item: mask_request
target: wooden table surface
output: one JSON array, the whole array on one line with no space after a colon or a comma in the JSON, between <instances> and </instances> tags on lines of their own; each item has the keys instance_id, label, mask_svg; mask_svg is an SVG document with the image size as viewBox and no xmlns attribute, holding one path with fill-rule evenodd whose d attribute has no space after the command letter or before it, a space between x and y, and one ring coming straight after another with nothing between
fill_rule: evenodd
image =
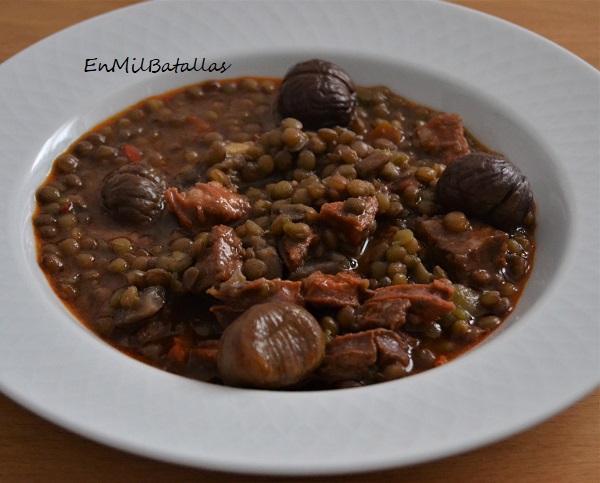
<instances>
[{"instance_id":1,"label":"wooden table surface","mask_svg":"<svg viewBox=\"0 0 600 483\"><path fill-rule=\"evenodd\" d=\"M89 441L40 418L0 394L0 482L59 481L199 481L211 483L237 482L244 483L268 481L304 482L312 481L361 483L422 482L557 482L600 483L600 390L596 390L571 408L528 431L487 447L427 464L387 471L351 476L324 478L287 478L283 479L235 475L180 467L130 455ZM600 62L600 0L456 0L452 2L500 17L533 31L563 46L598 69ZM50 34L93 16L134 3L140 0L0 0L0 62Z\"/></svg>"}]
</instances>

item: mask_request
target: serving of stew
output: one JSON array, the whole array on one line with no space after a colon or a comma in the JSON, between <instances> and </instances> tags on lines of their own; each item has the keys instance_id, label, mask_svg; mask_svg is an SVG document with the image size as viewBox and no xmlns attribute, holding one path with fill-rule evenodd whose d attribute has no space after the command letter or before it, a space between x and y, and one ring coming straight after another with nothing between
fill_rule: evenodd
<instances>
[{"instance_id":1,"label":"serving of stew","mask_svg":"<svg viewBox=\"0 0 600 483\"><path fill-rule=\"evenodd\" d=\"M464 128L460 114L440 112L414 103L382 86L357 86L341 67L315 58L292 66L283 79L254 77L207 81L146 99L85 133L54 161L50 174L37 191L33 220L39 264L55 292L79 321L116 349L160 369L206 382L259 389L310 390L363 386L413 375L446 363L481 342L504 322L518 301L531 270L534 252L535 205L529 182L513 162L483 145Z\"/></svg>"}]
</instances>

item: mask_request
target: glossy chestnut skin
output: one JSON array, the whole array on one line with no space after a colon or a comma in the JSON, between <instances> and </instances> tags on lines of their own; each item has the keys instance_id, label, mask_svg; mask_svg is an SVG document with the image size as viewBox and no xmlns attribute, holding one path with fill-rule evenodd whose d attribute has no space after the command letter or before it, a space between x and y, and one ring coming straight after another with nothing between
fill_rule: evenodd
<instances>
[{"instance_id":1,"label":"glossy chestnut skin","mask_svg":"<svg viewBox=\"0 0 600 483\"><path fill-rule=\"evenodd\" d=\"M289 70L282 82L277 103L278 114L283 118L294 118L300 121L306 129L316 129L327 127L340 126L344 127L348 126L353 117L357 102L354 83L348 74L339 66L330 62L315 59L297 64Z\"/></svg>"},{"instance_id":2,"label":"glossy chestnut skin","mask_svg":"<svg viewBox=\"0 0 600 483\"><path fill-rule=\"evenodd\" d=\"M154 169L142 163L130 163L108 174L104 180L101 190L101 194L105 208L112 217L116 219L137 224L143 224L151 222L158 218L164 208L164 192L167 186L161 175Z\"/></svg>"},{"instance_id":3,"label":"glossy chestnut skin","mask_svg":"<svg viewBox=\"0 0 600 483\"><path fill-rule=\"evenodd\" d=\"M451 162L439 178L436 188L437 201L445 211L461 211L467 215L477 218L495 227L506 231L510 231L523 224L524 219L533 208L533 197L529 181L516 166L507 159L480 152L475 152L458 158Z\"/></svg>"},{"instance_id":4,"label":"glossy chestnut skin","mask_svg":"<svg viewBox=\"0 0 600 483\"><path fill-rule=\"evenodd\" d=\"M304 308L296 304L284 302L270 302L252 306L227 327L219 341L217 363L221 376L227 384L236 386L273 389L291 386L301 381L319 366L325 355L325 343L323 333L316 319Z\"/></svg>"}]
</instances>

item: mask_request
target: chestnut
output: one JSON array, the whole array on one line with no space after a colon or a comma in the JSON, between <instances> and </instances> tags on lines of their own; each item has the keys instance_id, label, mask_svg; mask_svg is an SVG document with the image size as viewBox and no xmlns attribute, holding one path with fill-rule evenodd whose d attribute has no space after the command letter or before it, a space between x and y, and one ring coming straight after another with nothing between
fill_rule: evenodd
<instances>
[{"instance_id":1,"label":"chestnut","mask_svg":"<svg viewBox=\"0 0 600 483\"><path fill-rule=\"evenodd\" d=\"M445 211L461 211L467 215L477 218L497 228L507 231L514 229L521 225L526 217L533 207L533 197L529 181L515 165L507 159L483 152L475 152L457 158L447 167L438 180L436 187L437 201Z\"/></svg>"},{"instance_id":2,"label":"chestnut","mask_svg":"<svg viewBox=\"0 0 600 483\"><path fill-rule=\"evenodd\" d=\"M325 355L325 342L322 330L318 322L311 313L299 305L286 302L268 302L261 304L253 305L226 328L219 342L217 361L220 372L225 382L232 385L271 389L287 387L300 382L319 366Z\"/></svg>"},{"instance_id":3,"label":"chestnut","mask_svg":"<svg viewBox=\"0 0 600 483\"><path fill-rule=\"evenodd\" d=\"M306 129L317 129L327 127L339 126L344 127L348 126L353 117L357 102L354 83L348 74L339 66L333 63L317 59L307 61L297 64L288 71L281 84L277 103L278 114L283 118L291 117L300 121Z\"/></svg>"},{"instance_id":4,"label":"chestnut","mask_svg":"<svg viewBox=\"0 0 600 483\"><path fill-rule=\"evenodd\" d=\"M154 169L142 163L132 163L124 166L108 174L104 180L101 190L101 194L105 208L112 217L119 220L136 224L145 224L156 220L163 211L165 204L164 200L165 182L161 174Z\"/></svg>"}]
</instances>

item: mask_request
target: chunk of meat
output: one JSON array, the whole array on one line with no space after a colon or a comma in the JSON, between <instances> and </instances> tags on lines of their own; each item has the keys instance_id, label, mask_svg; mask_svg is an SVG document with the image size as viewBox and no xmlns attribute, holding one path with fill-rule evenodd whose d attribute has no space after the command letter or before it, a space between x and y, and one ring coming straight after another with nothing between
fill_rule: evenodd
<instances>
[{"instance_id":1,"label":"chunk of meat","mask_svg":"<svg viewBox=\"0 0 600 483\"><path fill-rule=\"evenodd\" d=\"M378 202L375 196L364 196L366 197L352 198L359 203L349 203L349 200L332 202L323 204L320 210L319 217L320 221L337 229L344 235L348 242L356 245L360 243L368 233L374 221L378 208ZM358 205L359 210L353 209L353 205Z\"/></svg>"},{"instance_id":2,"label":"chunk of meat","mask_svg":"<svg viewBox=\"0 0 600 483\"><path fill-rule=\"evenodd\" d=\"M506 265L506 243L509 239L508 234L492 227L475 221L470 221L470 229L460 232L454 232L447 229L444 225L442 217L435 217L427 220L423 219L417 221L415 228L416 233L427 246L435 261L455 279L461 284L478 288L482 278L476 275L482 271L496 276Z\"/></svg>"},{"instance_id":3,"label":"chunk of meat","mask_svg":"<svg viewBox=\"0 0 600 483\"><path fill-rule=\"evenodd\" d=\"M319 260L306 263L290 274L290 280L301 280L316 272L321 272L325 274L336 274L343 271L351 269L351 261L344 257L340 257L333 260Z\"/></svg>"},{"instance_id":4,"label":"chunk of meat","mask_svg":"<svg viewBox=\"0 0 600 483\"><path fill-rule=\"evenodd\" d=\"M184 272L183 279L184 286L189 290L195 293L203 293L209 288L217 285L228 280L236 271L241 269L243 261L243 247L240 239L232 228L225 225L217 225L212 228L208 236L206 247L203 252L200 259L195 265Z\"/></svg>"},{"instance_id":5,"label":"chunk of meat","mask_svg":"<svg viewBox=\"0 0 600 483\"><path fill-rule=\"evenodd\" d=\"M388 329L374 329L352 334L347 334L336 337L329 343L326 349L325 357L319 369L318 376L329 382L341 382L352 381L362 383L369 383L375 380L388 365L400 365L407 369L411 361L410 352L412 339L408 336Z\"/></svg>"},{"instance_id":6,"label":"chunk of meat","mask_svg":"<svg viewBox=\"0 0 600 483\"><path fill-rule=\"evenodd\" d=\"M373 296L368 299L365 305L368 314L374 323L378 317L381 321L380 327L386 327L391 324L383 318L389 315L389 304L397 299L407 300L409 304L405 309L405 322L415 325L426 324L435 321L445 314L455 311L455 304L451 301L454 293L454 286L448 279L436 279L430 284L407 284L382 287L375 290ZM394 319L395 324L401 324L401 314ZM396 308L401 308L401 302L397 302ZM378 304L381 309L378 314Z\"/></svg>"},{"instance_id":7,"label":"chunk of meat","mask_svg":"<svg viewBox=\"0 0 600 483\"><path fill-rule=\"evenodd\" d=\"M317 320L305 309L299 305L281 302L272 302L252 306L226 328L219 342L217 364L224 381L228 384L239 386L274 389L292 386L302 381L320 365L325 353L325 343L323 333Z\"/></svg>"},{"instance_id":8,"label":"chunk of meat","mask_svg":"<svg viewBox=\"0 0 600 483\"><path fill-rule=\"evenodd\" d=\"M360 305L361 295L365 293L366 289L365 284L367 282L355 273L350 271L346 271L335 274L324 274L320 272L314 272L306 278L302 280L302 293L306 304L318 307L329 307L340 308L346 306L356 307Z\"/></svg>"},{"instance_id":9,"label":"chunk of meat","mask_svg":"<svg viewBox=\"0 0 600 483\"><path fill-rule=\"evenodd\" d=\"M381 329L376 329L375 339L378 352L377 362L379 367L386 367L390 365L395 365L399 364L407 368L411 361L411 355L410 353L411 347L417 343L412 337L398 332Z\"/></svg>"},{"instance_id":10,"label":"chunk of meat","mask_svg":"<svg viewBox=\"0 0 600 483\"><path fill-rule=\"evenodd\" d=\"M305 238L301 240L298 240L286 235L281 240L279 246L279 252L284 262L290 271L294 271L303 264L307 256L311 246L318 241L318 236L311 230L310 234Z\"/></svg>"},{"instance_id":11,"label":"chunk of meat","mask_svg":"<svg viewBox=\"0 0 600 483\"><path fill-rule=\"evenodd\" d=\"M456 114L442 114L433 118L423 125L416 128L415 132L423 147L433 154L440 156L443 162L450 163L455 159L470 152L469 146L464 134L464 130L461 117Z\"/></svg>"},{"instance_id":12,"label":"chunk of meat","mask_svg":"<svg viewBox=\"0 0 600 483\"><path fill-rule=\"evenodd\" d=\"M330 381L335 380L339 381L352 380L359 381L368 375L372 368L376 365L377 359L377 347L375 342L374 331L364 331L356 334L349 334L336 337L328 344L324 360L319 370L319 375Z\"/></svg>"},{"instance_id":13,"label":"chunk of meat","mask_svg":"<svg viewBox=\"0 0 600 483\"><path fill-rule=\"evenodd\" d=\"M250 209L250 204L246 197L230 190L215 182L199 183L187 191L181 193L175 188L170 188L165 191L165 199L172 210L177 216L181 224L188 229L205 229L217 224L224 224L244 218Z\"/></svg>"},{"instance_id":14,"label":"chunk of meat","mask_svg":"<svg viewBox=\"0 0 600 483\"><path fill-rule=\"evenodd\" d=\"M357 312L356 325L356 330L363 330L377 328L385 328L395 330L399 328L406 322L407 312L411 304L409 298L399 297L391 297L382 299L372 298L359 307Z\"/></svg>"},{"instance_id":15,"label":"chunk of meat","mask_svg":"<svg viewBox=\"0 0 600 483\"><path fill-rule=\"evenodd\" d=\"M232 277L226 282L221 284L218 288L214 287L207 290L208 294L225 303L213 306L210 309L215 315L223 327L227 326L247 309L254 305L270 302L286 302L301 305L303 300L300 293L301 289L301 282L277 279L272 280L263 278L250 281L242 280L236 280L236 277Z\"/></svg>"}]
</instances>

